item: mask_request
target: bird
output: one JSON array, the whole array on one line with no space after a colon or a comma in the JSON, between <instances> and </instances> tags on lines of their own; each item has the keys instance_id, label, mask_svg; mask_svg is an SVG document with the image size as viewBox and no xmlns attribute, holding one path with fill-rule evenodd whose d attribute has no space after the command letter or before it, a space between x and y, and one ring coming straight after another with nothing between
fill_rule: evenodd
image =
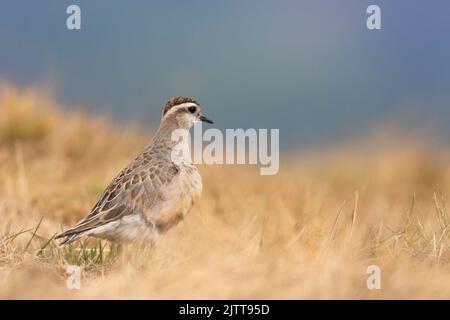
<instances>
[{"instance_id":1,"label":"bird","mask_svg":"<svg viewBox=\"0 0 450 320\"><path fill-rule=\"evenodd\" d=\"M202 180L197 168L186 154L179 156L180 152L175 152L179 146L187 147L188 139L179 140L173 138L173 133L177 130L183 130L187 131L197 122L214 123L204 115L199 104L194 98L183 96L177 96L169 99L165 105L159 127L150 142L139 155L124 168L107 187L98 201L87 216L72 227L55 235L55 239L63 239L59 246L63 246L86 236L103 239L120 244L127 243L154 244L156 239L183 220L202 194Z\"/></svg>"}]
</instances>

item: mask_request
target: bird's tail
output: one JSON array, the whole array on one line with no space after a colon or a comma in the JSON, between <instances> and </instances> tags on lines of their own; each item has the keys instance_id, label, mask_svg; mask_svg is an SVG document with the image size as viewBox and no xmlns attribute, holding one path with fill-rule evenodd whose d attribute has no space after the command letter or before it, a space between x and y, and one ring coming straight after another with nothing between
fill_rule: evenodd
<instances>
[{"instance_id":1,"label":"bird's tail","mask_svg":"<svg viewBox=\"0 0 450 320\"><path fill-rule=\"evenodd\" d=\"M55 236L55 239L66 238L58 245L61 247L73 242L80 238L84 236L84 233L73 233L71 229L70 229L63 232L59 233Z\"/></svg>"}]
</instances>

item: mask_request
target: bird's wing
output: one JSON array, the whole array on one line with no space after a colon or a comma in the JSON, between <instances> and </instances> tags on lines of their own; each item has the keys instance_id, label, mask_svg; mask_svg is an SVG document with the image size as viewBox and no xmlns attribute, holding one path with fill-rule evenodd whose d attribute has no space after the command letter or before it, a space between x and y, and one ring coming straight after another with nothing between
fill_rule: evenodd
<instances>
[{"instance_id":1,"label":"bird's wing","mask_svg":"<svg viewBox=\"0 0 450 320\"><path fill-rule=\"evenodd\" d=\"M161 190L165 185L169 184L178 173L179 169L176 165L172 164L171 166L166 166L165 170L158 166L146 167L135 167L131 169L128 167L121 172L117 178L115 178L102 195L100 199L91 211L88 216L79 222L72 228L65 231L57 235L56 238L65 237L81 233L117 220L125 216L135 214L141 214L147 210L149 210L159 201L164 199Z\"/></svg>"}]
</instances>

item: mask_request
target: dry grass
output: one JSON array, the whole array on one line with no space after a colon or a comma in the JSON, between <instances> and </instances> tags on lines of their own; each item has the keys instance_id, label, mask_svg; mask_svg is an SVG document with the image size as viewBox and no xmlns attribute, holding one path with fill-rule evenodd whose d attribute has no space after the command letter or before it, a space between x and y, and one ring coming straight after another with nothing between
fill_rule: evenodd
<instances>
[{"instance_id":1,"label":"dry grass","mask_svg":"<svg viewBox=\"0 0 450 320\"><path fill-rule=\"evenodd\" d=\"M169 232L152 253L131 247L119 254L104 242L89 242L58 250L51 238L61 227L71 225L87 213L110 180L146 143L149 136L129 127L121 128L109 120L65 112L51 97L34 90L20 90L4 84L0 94L0 298L346 298L450 298L450 221L446 211L450 177L450 156L444 152L431 151L414 143L369 144L323 151L312 155L282 155L280 173L275 176L259 176L257 167L237 166L204 166L200 168L204 183L204 196L185 221ZM82 265L82 289L66 290L65 266L68 262ZM382 274L382 290L366 289L367 267L372 264L380 266Z\"/></svg>"}]
</instances>

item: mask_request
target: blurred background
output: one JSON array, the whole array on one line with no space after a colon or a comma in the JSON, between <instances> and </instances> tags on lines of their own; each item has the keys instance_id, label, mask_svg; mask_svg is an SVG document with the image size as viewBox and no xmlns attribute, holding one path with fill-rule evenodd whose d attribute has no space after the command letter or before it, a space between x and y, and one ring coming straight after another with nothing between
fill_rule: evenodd
<instances>
[{"instance_id":1,"label":"blurred background","mask_svg":"<svg viewBox=\"0 0 450 320\"><path fill-rule=\"evenodd\" d=\"M188 1L46 1L2 0L0 14L0 79L21 86L50 86L61 102L82 107L93 113L109 113L118 120L140 119L141 124L151 127L157 126L164 102L173 95L187 95L196 97L219 128L280 128L281 148L298 149L326 146L344 140L394 128L397 134L412 135L425 132L434 136L433 143L450 140L450 128L447 123L450 116L450 2L445 0L427 1L365 1L359 0L329 1ZM66 7L74 3L81 7L81 30L70 31L66 27ZM381 30L366 29L367 6L374 3L381 7Z\"/></svg>"},{"instance_id":2,"label":"blurred background","mask_svg":"<svg viewBox=\"0 0 450 320\"><path fill-rule=\"evenodd\" d=\"M450 298L450 201L448 195L450 188L450 4L449 0L421 1L404 0L286 1L125 1L1 0L0 5L0 269L0 298L27 298L289 298L421 299ZM86 216L112 179L140 152L159 122L164 103L175 94L196 97L218 128L280 128L280 171L274 176L260 176L259 166L199 165L204 187L202 198L184 221L164 235L149 258L136 251L135 259L119 253L106 242L87 241L61 248L52 236ZM66 290L66 264L82 266L82 290ZM382 290L367 290L367 266L375 264L382 269ZM366 29L367 7L373 3L381 7L381 30ZM81 30L66 29L67 7L72 4L81 6Z\"/></svg>"}]
</instances>

